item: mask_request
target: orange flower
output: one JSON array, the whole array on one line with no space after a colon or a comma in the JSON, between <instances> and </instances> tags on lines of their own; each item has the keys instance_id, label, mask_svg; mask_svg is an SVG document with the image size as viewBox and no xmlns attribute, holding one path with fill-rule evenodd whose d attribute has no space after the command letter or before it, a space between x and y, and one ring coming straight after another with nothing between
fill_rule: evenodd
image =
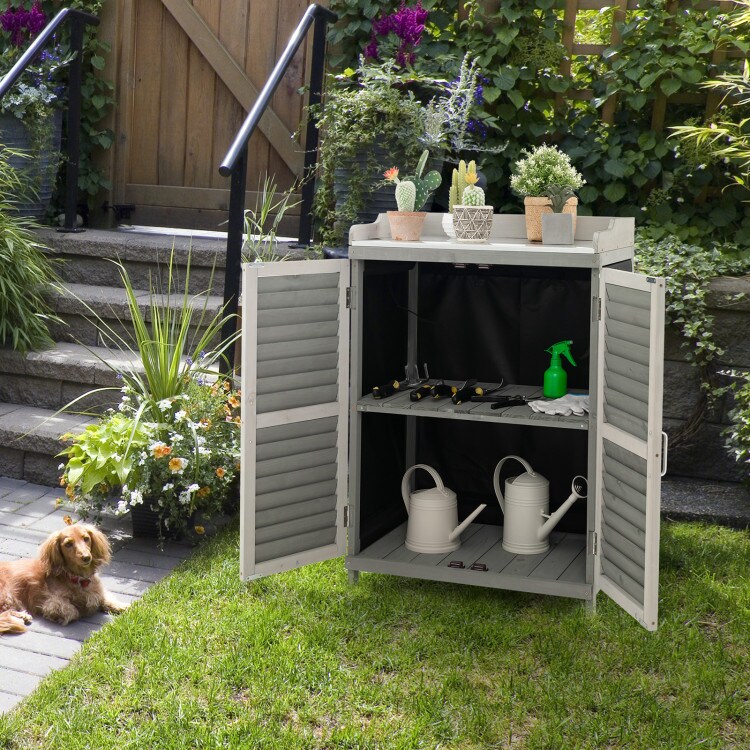
<instances>
[{"instance_id":1,"label":"orange flower","mask_svg":"<svg viewBox=\"0 0 750 750\"><path fill-rule=\"evenodd\" d=\"M66 525L71 525L73 524L73 520L69 515L65 515L63 518L63 520Z\"/></svg>"},{"instance_id":2,"label":"orange flower","mask_svg":"<svg viewBox=\"0 0 750 750\"><path fill-rule=\"evenodd\" d=\"M55 508L59 508L63 503L64 502L62 498L57 498L55 501Z\"/></svg>"},{"instance_id":3,"label":"orange flower","mask_svg":"<svg viewBox=\"0 0 750 750\"><path fill-rule=\"evenodd\" d=\"M206 417L199 419L199 425L204 428L209 430L212 425L212 422L210 418L204 418Z\"/></svg>"},{"instance_id":4,"label":"orange flower","mask_svg":"<svg viewBox=\"0 0 750 750\"><path fill-rule=\"evenodd\" d=\"M385 180L394 181L397 179L399 173L399 169L395 166L389 169L388 168L384 173Z\"/></svg>"},{"instance_id":5,"label":"orange flower","mask_svg":"<svg viewBox=\"0 0 750 750\"><path fill-rule=\"evenodd\" d=\"M234 408L236 408L240 406L240 404L239 400L235 397L231 395L230 395L227 400L229 405Z\"/></svg>"},{"instance_id":6,"label":"orange flower","mask_svg":"<svg viewBox=\"0 0 750 750\"><path fill-rule=\"evenodd\" d=\"M197 525L193 527L196 533L196 534L201 535L205 533L205 529L202 525Z\"/></svg>"},{"instance_id":7,"label":"orange flower","mask_svg":"<svg viewBox=\"0 0 750 750\"><path fill-rule=\"evenodd\" d=\"M224 390L228 392L230 389L230 384L228 380L224 380L222 384Z\"/></svg>"},{"instance_id":8,"label":"orange flower","mask_svg":"<svg viewBox=\"0 0 750 750\"><path fill-rule=\"evenodd\" d=\"M72 484L68 484L66 488L65 493L68 498L73 499L75 496L75 490L73 485Z\"/></svg>"},{"instance_id":9,"label":"orange flower","mask_svg":"<svg viewBox=\"0 0 750 750\"><path fill-rule=\"evenodd\" d=\"M241 418L240 416L236 416L233 421L237 424L240 424L241 422Z\"/></svg>"},{"instance_id":10,"label":"orange flower","mask_svg":"<svg viewBox=\"0 0 750 750\"><path fill-rule=\"evenodd\" d=\"M199 497L204 497L209 494L210 494L211 490L208 486L204 486L199 489L195 494Z\"/></svg>"},{"instance_id":11,"label":"orange flower","mask_svg":"<svg viewBox=\"0 0 750 750\"><path fill-rule=\"evenodd\" d=\"M224 477L226 473L225 469L219 466L216 470L216 474L220 479Z\"/></svg>"},{"instance_id":12,"label":"orange flower","mask_svg":"<svg viewBox=\"0 0 750 750\"><path fill-rule=\"evenodd\" d=\"M168 467L172 473L177 473L182 471L185 467L187 463L186 459L178 457L174 457L169 460Z\"/></svg>"},{"instance_id":13,"label":"orange flower","mask_svg":"<svg viewBox=\"0 0 750 750\"><path fill-rule=\"evenodd\" d=\"M159 443L154 445L152 451L155 458L162 458L170 455L172 451L171 447L163 443Z\"/></svg>"}]
</instances>

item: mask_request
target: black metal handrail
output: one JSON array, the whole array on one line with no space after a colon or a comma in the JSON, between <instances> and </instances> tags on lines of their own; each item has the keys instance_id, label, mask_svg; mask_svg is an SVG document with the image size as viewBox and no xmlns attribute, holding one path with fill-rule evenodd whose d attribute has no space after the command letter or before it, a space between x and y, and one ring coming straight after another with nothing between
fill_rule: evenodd
<instances>
[{"instance_id":1,"label":"black metal handrail","mask_svg":"<svg viewBox=\"0 0 750 750\"><path fill-rule=\"evenodd\" d=\"M84 27L88 25L98 25L100 21L96 16L74 9L64 8L44 28L10 70L0 81L0 100L5 95L30 65L64 22L70 23L70 46L75 55L69 66L68 90L67 137L67 163L64 226L58 231L69 232L83 231L76 227L79 164L80 154L81 87L82 75L82 58Z\"/></svg>"},{"instance_id":2,"label":"black metal handrail","mask_svg":"<svg viewBox=\"0 0 750 750\"><path fill-rule=\"evenodd\" d=\"M308 8L291 36L284 52L276 64L267 81L233 141L219 169L221 175L231 177L230 191L226 263L224 285L224 301L226 314L231 316L224 325L222 336L226 339L234 333L236 326L233 315L237 313L241 270L241 255L243 240L245 192L246 188L248 143L269 104L272 97L312 25L314 24L309 95L308 100L310 106L320 103L324 75L326 26L338 20L336 14L320 5L312 4ZM312 237L312 219L311 215L314 190L313 174L317 160L318 132L314 122L309 117L306 132L306 142L300 214L299 243L304 246L308 245ZM227 368L230 372L233 367L233 348L229 348Z\"/></svg>"}]
</instances>

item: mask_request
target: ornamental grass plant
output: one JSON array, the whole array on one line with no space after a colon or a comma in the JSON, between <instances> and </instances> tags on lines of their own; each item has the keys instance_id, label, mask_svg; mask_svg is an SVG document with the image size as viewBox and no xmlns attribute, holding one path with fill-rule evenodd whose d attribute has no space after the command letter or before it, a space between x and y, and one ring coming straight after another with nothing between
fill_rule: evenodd
<instances>
[{"instance_id":1,"label":"ornamental grass plant","mask_svg":"<svg viewBox=\"0 0 750 750\"><path fill-rule=\"evenodd\" d=\"M48 323L59 320L54 315L47 301L46 291L56 278L52 264L45 254L34 231L36 226L33 221L18 216L14 211L13 195L22 196L26 194L22 178L9 164L9 156L24 158L18 153L0 146L0 346L9 347L21 352L46 348L53 343L48 331Z\"/></svg>"},{"instance_id":2,"label":"ornamental grass plant","mask_svg":"<svg viewBox=\"0 0 750 750\"><path fill-rule=\"evenodd\" d=\"M99 359L122 380L122 387L95 388L71 402L64 409L72 409L78 401L100 392L121 391L119 407L102 415L96 425L79 434L67 436L73 443L60 454L68 460L60 467L67 496L76 503L82 515L98 517L106 507L123 513L144 502L159 515L164 529L171 533L185 529L196 511L209 516L226 508L239 460L239 394L228 379L219 378L217 370L228 348L237 341L240 331L222 340L221 327L230 319L223 306L214 312L209 306L211 283L205 292L190 293L190 257L182 280L178 278L173 250L167 267L164 287L152 283L145 311L124 266L118 265L127 300L128 320L121 320L116 328L105 321L90 307L86 306L102 338L114 354L127 353L126 366L121 357ZM132 337L118 330L132 328ZM179 281L184 291L177 291Z\"/></svg>"}]
</instances>

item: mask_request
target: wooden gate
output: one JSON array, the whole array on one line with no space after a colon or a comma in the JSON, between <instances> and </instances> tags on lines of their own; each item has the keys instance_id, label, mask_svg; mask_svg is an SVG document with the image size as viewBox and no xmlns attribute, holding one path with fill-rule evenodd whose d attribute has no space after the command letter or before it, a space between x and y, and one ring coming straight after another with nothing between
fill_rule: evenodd
<instances>
[{"instance_id":1,"label":"wooden gate","mask_svg":"<svg viewBox=\"0 0 750 750\"><path fill-rule=\"evenodd\" d=\"M218 165L308 5L308 0L116 0L106 9L113 48L111 58L115 64L117 109L113 126L116 136L112 164L113 180L112 203L136 205L131 220L134 224L225 230L229 193L229 180L218 175ZM247 206L254 206L259 182L267 174L273 176L279 188L288 189L302 173L303 150L295 133L303 115L304 98L299 92L306 82L306 49L304 44L286 75L249 146ZM297 220L293 217L284 229L295 234Z\"/></svg>"}]
</instances>

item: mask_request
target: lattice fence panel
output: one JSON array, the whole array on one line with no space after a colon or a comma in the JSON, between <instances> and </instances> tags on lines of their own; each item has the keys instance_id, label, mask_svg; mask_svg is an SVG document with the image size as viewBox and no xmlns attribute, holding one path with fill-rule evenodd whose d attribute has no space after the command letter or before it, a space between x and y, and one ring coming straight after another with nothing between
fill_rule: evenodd
<instances>
[{"instance_id":1,"label":"lattice fence panel","mask_svg":"<svg viewBox=\"0 0 750 750\"><path fill-rule=\"evenodd\" d=\"M639 10L641 3L637 0L563 0L563 10L561 42L567 54L560 68L561 74L567 77L571 75L571 61L574 56L601 56L610 45L617 45L622 39L616 27L617 22L624 20L626 11ZM604 8L613 8L613 21L609 44L580 43L575 41L576 23L580 11L598 10ZM705 104L705 117L710 117L716 110L721 99L721 93L679 93L669 97L659 91L654 101L652 119L652 130L659 131L664 128L666 112L668 103L679 104ZM714 50L711 59L712 64L717 65L729 58L741 58L745 56L741 50L722 47ZM706 10L718 5L723 13L737 6L730 0L706 0L690 6L696 10ZM557 96L557 106L562 109L565 99L593 99L592 89L580 89ZM617 107L617 96L607 98L601 109L601 118L606 123L612 124ZM678 12L681 3L677 0L672 0L667 7L671 13Z\"/></svg>"}]
</instances>

